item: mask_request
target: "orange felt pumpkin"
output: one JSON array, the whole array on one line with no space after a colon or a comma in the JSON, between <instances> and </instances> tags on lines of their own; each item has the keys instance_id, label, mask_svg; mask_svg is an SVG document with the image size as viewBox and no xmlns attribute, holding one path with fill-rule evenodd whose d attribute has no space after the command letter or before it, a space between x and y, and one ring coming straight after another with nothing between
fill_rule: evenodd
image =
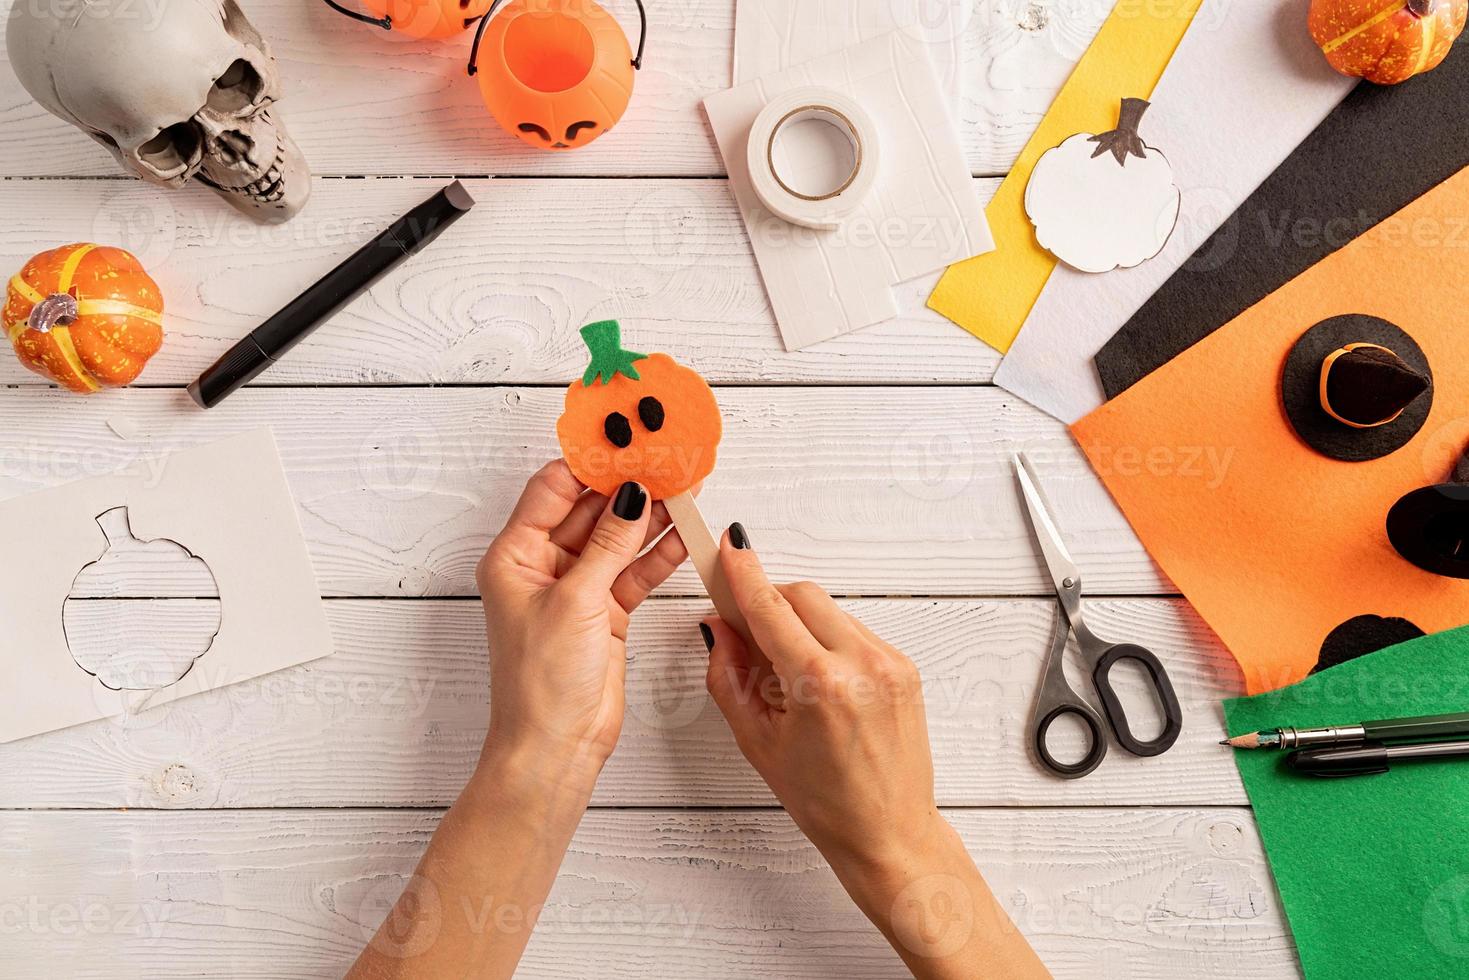
<instances>
[{"instance_id":1,"label":"orange felt pumpkin","mask_svg":"<svg viewBox=\"0 0 1469 980\"><path fill-rule=\"evenodd\" d=\"M79 243L37 254L10 280L3 317L5 328L21 362L33 371L54 380L75 392L90 393L105 387L124 386L135 380L163 342L161 291L132 254L119 248Z\"/></svg>"},{"instance_id":2,"label":"orange felt pumpkin","mask_svg":"<svg viewBox=\"0 0 1469 980\"><path fill-rule=\"evenodd\" d=\"M713 471L722 430L720 411L711 389L697 373L684 367L665 354L644 355L622 349L618 322L605 321L589 325L581 331L592 357L583 378L569 387L557 430L563 453L574 475L589 488L611 497L625 481L641 482L655 501L686 493Z\"/></svg>"},{"instance_id":3,"label":"orange felt pumpkin","mask_svg":"<svg viewBox=\"0 0 1469 980\"><path fill-rule=\"evenodd\" d=\"M592 0L513 0L497 13L501 0L496 0L479 26L468 71L477 77L484 102L502 129L538 149L567 150L585 146L616 125L631 100L635 70L640 69L647 19L641 0L637 1L643 32L635 57L625 34L611 14Z\"/></svg>"},{"instance_id":4,"label":"orange felt pumpkin","mask_svg":"<svg viewBox=\"0 0 1469 980\"><path fill-rule=\"evenodd\" d=\"M451 37L471 27L484 14L493 0L362 0L362 4L372 16L356 13L335 0L326 0L327 4L345 15L412 38L440 40Z\"/></svg>"},{"instance_id":5,"label":"orange felt pumpkin","mask_svg":"<svg viewBox=\"0 0 1469 980\"><path fill-rule=\"evenodd\" d=\"M1396 84L1440 65L1463 30L1469 13L1469 0L1312 0L1308 23L1313 38L1337 72L1385 85Z\"/></svg>"}]
</instances>

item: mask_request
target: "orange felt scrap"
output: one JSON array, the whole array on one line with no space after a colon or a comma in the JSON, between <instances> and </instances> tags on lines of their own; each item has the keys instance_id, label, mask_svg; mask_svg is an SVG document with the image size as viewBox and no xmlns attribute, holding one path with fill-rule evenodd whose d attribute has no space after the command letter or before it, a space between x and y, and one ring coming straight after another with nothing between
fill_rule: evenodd
<instances>
[{"instance_id":1,"label":"orange felt scrap","mask_svg":"<svg viewBox=\"0 0 1469 980\"><path fill-rule=\"evenodd\" d=\"M583 379L572 384L566 394L564 412L556 425L563 453L574 475L591 489L611 497L625 481L641 482L653 500L664 500L687 492L713 472L722 431L720 411L712 391L700 375L664 354L645 355L622 349L619 325L611 320L583 327L582 335L593 356Z\"/></svg>"},{"instance_id":2,"label":"orange felt scrap","mask_svg":"<svg viewBox=\"0 0 1469 980\"><path fill-rule=\"evenodd\" d=\"M1308 675L1329 632L1347 620L1365 614L1406 618L1432 634L1469 621L1469 583L1422 572L1397 554L1385 533L1386 514L1405 493L1446 480L1469 441L1469 195L1466 169L1309 270L1073 427L1072 431L1148 550L1240 661L1251 694L1277 689ZM1436 397L1428 423L1410 444L1387 457L1366 463L1337 462L1317 454L1297 438L1281 406L1280 383L1286 355L1303 332L1326 318L1358 312L1391 320L1419 342L1434 370Z\"/></svg>"}]
</instances>

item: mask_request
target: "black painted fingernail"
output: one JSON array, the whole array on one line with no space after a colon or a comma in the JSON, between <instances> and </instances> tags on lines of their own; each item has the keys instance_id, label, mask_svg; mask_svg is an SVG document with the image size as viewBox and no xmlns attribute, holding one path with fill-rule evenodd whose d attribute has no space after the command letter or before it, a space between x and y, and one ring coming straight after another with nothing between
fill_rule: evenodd
<instances>
[{"instance_id":1,"label":"black painted fingernail","mask_svg":"<svg viewBox=\"0 0 1469 980\"><path fill-rule=\"evenodd\" d=\"M612 507L614 515L626 521L635 521L641 518L647 503L647 493L640 485L634 482L627 482L620 487L614 499Z\"/></svg>"},{"instance_id":2,"label":"black painted fingernail","mask_svg":"<svg viewBox=\"0 0 1469 980\"><path fill-rule=\"evenodd\" d=\"M707 649L712 652L715 641L712 629L706 624L701 622L699 625L700 632Z\"/></svg>"},{"instance_id":3,"label":"black painted fingernail","mask_svg":"<svg viewBox=\"0 0 1469 980\"><path fill-rule=\"evenodd\" d=\"M737 522L730 525L728 530L731 542L734 547L739 550L749 550L751 546L749 538L742 524Z\"/></svg>"}]
</instances>

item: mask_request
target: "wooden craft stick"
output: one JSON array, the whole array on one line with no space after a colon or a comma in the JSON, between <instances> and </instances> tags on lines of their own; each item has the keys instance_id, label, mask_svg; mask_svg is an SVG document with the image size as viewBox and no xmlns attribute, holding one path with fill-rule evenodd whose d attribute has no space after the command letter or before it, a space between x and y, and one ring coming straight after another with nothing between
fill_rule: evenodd
<instances>
[{"instance_id":1,"label":"wooden craft stick","mask_svg":"<svg viewBox=\"0 0 1469 980\"><path fill-rule=\"evenodd\" d=\"M719 544L699 510L692 493L686 492L664 500L666 508L688 551L691 559L721 619L753 646L747 623L735 600L719 559Z\"/></svg>"},{"instance_id":2,"label":"wooden craft stick","mask_svg":"<svg viewBox=\"0 0 1469 980\"><path fill-rule=\"evenodd\" d=\"M698 508L691 492L664 499L668 512L683 541L720 618L743 639L747 647L752 675L760 685L761 695L773 706L779 708L786 702L784 687L769 659L752 637L747 621L736 602L720 561L718 542Z\"/></svg>"}]
</instances>

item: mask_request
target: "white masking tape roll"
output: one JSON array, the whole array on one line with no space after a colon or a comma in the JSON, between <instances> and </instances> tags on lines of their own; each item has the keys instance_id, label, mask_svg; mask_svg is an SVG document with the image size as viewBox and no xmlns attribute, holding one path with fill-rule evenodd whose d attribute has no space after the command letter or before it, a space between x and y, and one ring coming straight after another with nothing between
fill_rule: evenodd
<instances>
[{"instance_id":1,"label":"white masking tape roll","mask_svg":"<svg viewBox=\"0 0 1469 980\"><path fill-rule=\"evenodd\" d=\"M828 230L837 228L865 201L879 177L880 149L876 125L859 103L843 93L827 88L803 88L778 95L765 106L752 125L748 142L748 167L752 185L763 205L773 214L790 223L811 228ZM852 146L852 170L835 187L815 192L794 189L783 177L776 163L776 143L784 128L808 120L824 121L846 136Z\"/></svg>"}]
</instances>

